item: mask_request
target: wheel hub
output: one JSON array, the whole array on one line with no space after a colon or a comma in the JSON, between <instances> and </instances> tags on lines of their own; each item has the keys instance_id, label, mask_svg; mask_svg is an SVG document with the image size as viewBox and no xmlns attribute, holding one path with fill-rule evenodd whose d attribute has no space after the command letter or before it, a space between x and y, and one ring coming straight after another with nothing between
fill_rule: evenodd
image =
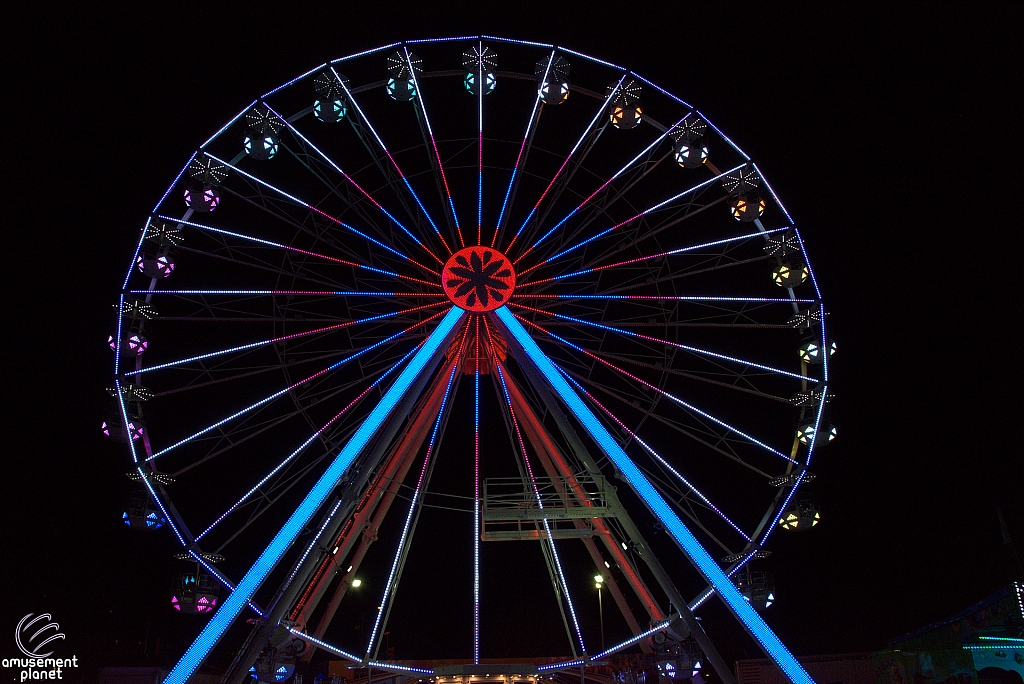
<instances>
[{"instance_id":1,"label":"wheel hub","mask_svg":"<svg viewBox=\"0 0 1024 684\"><path fill-rule=\"evenodd\" d=\"M476 246L465 248L453 254L444 267L442 273L442 285L447 296L452 303L468 312L480 313L494 310L505 304L510 298L516 283L516 275L510 260L500 252L488 247Z\"/></svg>"}]
</instances>

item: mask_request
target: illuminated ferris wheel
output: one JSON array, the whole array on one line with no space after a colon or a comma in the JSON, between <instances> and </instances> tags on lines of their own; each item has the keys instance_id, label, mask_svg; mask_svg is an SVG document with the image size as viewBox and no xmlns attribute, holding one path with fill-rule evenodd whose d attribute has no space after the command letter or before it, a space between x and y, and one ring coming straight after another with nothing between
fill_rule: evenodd
<instances>
[{"instance_id":1,"label":"illuminated ferris wheel","mask_svg":"<svg viewBox=\"0 0 1024 684\"><path fill-rule=\"evenodd\" d=\"M223 681L282 681L318 648L360 666L430 678L444 673L383 658L379 650L416 542L446 545L473 570L471 582L442 590L467 597L465 614L448 618L468 663L445 673L469 679L482 673L490 648L480 624L504 599L486 590L487 557L499 547L541 559L564 631L564 652L514 670L524 680L588 665L630 648L654 654L661 675L672 678L708 662L726 683L735 679L693 614L715 595L794 682L812 681L758 614L775 600L770 575L751 571L775 530L802 531L819 524L818 504L801 490L816 453L837 434L828 419L830 340L820 293L798 229L754 162L695 108L630 70L561 47L485 36L397 43L327 62L256 99L198 148L146 220L117 304L113 402L102 429L129 448L133 486L122 521L132 529L170 531L191 569L174 580L172 610L208 616L205 628L166 681L183 684L233 624L253 623ZM359 641L333 642L327 638L374 543L388 559L374 590L376 610ZM579 586L596 581L622 614L632 636L608 647L579 616ZM432 507L455 511L455 522L440 533L426 531Z\"/></svg>"}]
</instances>

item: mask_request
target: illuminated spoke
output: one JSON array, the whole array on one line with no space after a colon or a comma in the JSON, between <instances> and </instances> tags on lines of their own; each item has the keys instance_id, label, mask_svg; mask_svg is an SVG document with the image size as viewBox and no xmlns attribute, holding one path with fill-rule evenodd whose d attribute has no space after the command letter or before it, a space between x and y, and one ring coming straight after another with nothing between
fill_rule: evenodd
<instances>
[{"instance_id":1,"label":"illuminated spoke","mask_svg":"<svg viewBox=\"0 0 1024 684\"><path fill-rule=\"evenodd\" d=\"M336 330L374 321L386 319L437 306L442 303L438 302L395 312L373 316L337 324L300 333L276 337L190 357L183 359L147 367L125 373L126 377L171 367L179 366L183 364L236 352L249 350L284 341Z\"/></svg>"},{"instance_id":2,"label":"illuminated spoke","mask_svg":"<svg viewBox=\"0 0 1024 684\"><path fill-rule=\"evenodd\" d=\"M782 228L769 231L761 231L671 250L605 265L597 266L543 279L521 283L522 286L535 285L557 281L572 277L598 272L609 269L635 265L643 262L679 254L687 253L702 249L743 241L786 230L788 228Z\"/></svg>"},{"instance_id":3,"label":"illuminated spoke","mask_svg":"<svg viewBox=\"0 0 1024 684\"><path fill-rule=\"evenodd\" d=\"M517 319L531 327L538 330L583 354L616 371L623 376L632 380L668 399L687 410L713 422L771 453L793 463L798 463L793 458L776 449L687 402L660 388L619 367L591 352L517 315Z\"/></svg>"},{"instance_id":4,"label":"illuminated spoke","mask_svg":"<svg viewBox=\"0 0 1024 684\"><path fill-rule=\"evenodd\" d=\"M565 371L555 364L556 368L573 384L635 441L651 456L687 487L707 506L746 540L752 541L751 537L744 532L673 466L669 463L632 430L628 428L624 422L616 416Z\"/></svg>"},{"instance_id":5,"label":"illuminated spoke","mask_svg":"<svg viewBox=\"0 0 1024 684\"><path fill-rule=\"evenodd\" d=\"M506 253L510 250L520 235L531 221L543 201L563 172L571 159L585 140L593 131L595 126L607 109L609 104L618 91L627 74L624 73L612 89L589 124L559 168L550 180L547 186L517 231L506 249ZM526 252L513 262L518 262Z\"/></svg>"},{"instance_id":6,"label":"illuminated spoke","mask_svg":"<svg viewBox=\"0 0 1024 684\"><path fill-rule=\"evenodd\" d=\"M531 140L540 116L541 90L538 88L528 124L512 172L492 238L490 247L494 248L507 216L506 211L510 201L510 197L514 200L515 190L518 186L520 164L525 162L524 152L527 148L528 141ZM554 49L548 58L543 78L541 83L546 83L555 54Z\"/></svg>"},{"instance_id":7,"label":"illuminated spoke","mask_svg":"<svg viewBox=\"0 0 1024 684\"><path fill-rule=\"evenodd\" d=\"M224 161L209 153L206 153L208 157L227 167L232 169L240 175L274 192L332 222L387 250L403 259L429 271L427 267L415 261L403 253L372 238L355 228L326 213L314 206L255 176L246 172L229 162ZM422 247L436 260L441 263L441 259L435 255L410 233L410 238L417 241L418 246Z\"/></svg>"},{"instance_id":8,"label":"illuminated spoke","mask_svg":"<svg viewBox=\"0 0 1024 684\"><path fill-rule=\"evenodd\" d=\"M474 534L474 579L473 583L474 599L474 664L479 664L480 642L480 538L482 534L480 518L481 505L480 494L480 453L479 449L480 439L480 411L479 400L480 378L480 317L475 317L474 346L475 365L474 372ZM482 84L482 78L478 83Z\"/></svg>"},{"instance_id":9,"label":"illuminated spoke","mask_svg":"<svg viewBox=\"0 0 1024 684\"><path fill-rule=\"evenodd\" d=\"M734 172L744 166L740 165L683 191L644 210L628 219L620 222L583 241L573 244L541 262L521 272L522 276L567 254L611 233L617 229L670 204L709 185L730 173Z\"/></svg>"},{"instance_id":10,"label":"illuminated spoke","mask_svg":"<svg viewBox=\"0 0 1024 684\"><path fill-rule=\"evenodd\" d=\"M521 455L526 468L528 477L534 492L536 503L539 509L543 510L544 504L536 481L514 409L507 388L501 363L495 359L495 364L502 387L502 391L515 431ZM562 590L573 622L580 650L585 655L586 650L578 620L559 557L548 519L542 518L546 538L554 560Z\"/></svg>"},{"instance_id":11,"label":"illuminated spoke","mask_svg":"<svg viewBox=\"0 0 1024 684\"><path fill-rule=\"evenodd\" d=\"M130 294L177 295L214 296L277 296L323 296L358 297L444 297L444 293L398 292L376 291L315 290L190 290L130 290Z\"/></svg>"},{"instance_id":12,"label":"illuminated spoke","mask_svg":"<svg viewBox=\"0 0 1024 684\"><path fill-rule=\"evenodd\" d=\"M631 168L635 163L646 155L665 139L673 129L684 121L686 116L678 122L668 128L642 151L620 169L582 201L578 206L571 211L536 241L516 260L517 262L528 254L571 218L624 172Z\"/></svg>"},{"instance_id":13,"label":"illuminated spoke","mask_svg":"<svg viewBox=\"0 0 1024 684\"><path fill-rule=\"evenodd\" d=\"M423 249L441 264L441 260L432 251L403 224L360 185L353 179L337 164L307 138L285 118L275 113L293 134L311 148L328 164L373 204L380 211L397 226L419 247ZM323 216L372 242L425 269L427 268L419 264L407 256L387 245L367 236L360 231L310 206L310 208ZM268 106L271 112L275 111Z\"/></svg>"},{"instance_id":14,"label":"illuminated spoke","mask_svg":"<svg viewBox=\"0 0 1024 684\"><path fill-rule=\"evenodd\" d=\"M227 417L149 456L146 460L151 461L201 436L206 434L235 419L271 402L280 397L285 395L296 388L328 373L374 349L391 342L414 329L445 314L441 312L416 324L347 356L331 365L270 395L247 407L238 411Z\"/></svg>"},{"instance_id":15,"label":"illuminated spoke","mask_svg":"<svg viewBox=\"0 0 1024 684\"><path fill-rule=\"evenodd\" d=\"M414 86L415 93L421 114L429 136L429 143L433 150L448 205L461 248L466 246L462 233L439 151L422 95L422 90L416 76L416 71L413 66L408 48L402 47ZM483 90L482 86L479 90Z\"/></svg>"},{"instance_id":16,"label":"illuminated spoke","mask_svg":"<svg viewBox=\"0 0 1024 684\"><path fill-rule=\"evenodd\" d=\"M588 321L574 317L513 303L512 306L559 319L598 328L626 336L672 347L696 354L732 362L805 381L811 379L804 375L780 369L750 361L654 337L612 326Z\"/></svg>"},{"instance_id":17,"label":"illuminated spoke","mask_svg":"<svg viewBox=\"0 0 1024 684\"><path fill-rule=\"evenodd\" d=\"M430 437L417 483L412 495L409 508L391 567L366 649L366 658L369 659L374 651L377 633L385 613L390 611L389 599L395 588L400 565L404 564L407 551L407 542L414 516L422 508L419 503L422 489L433 466L432 457L439 430L444 420L455 376L459 370L459 363L454 363L448 378L445 392ZM466 326L456 359L460 357L465 344Z\"/></svg>"},{"instance_id":18,"label":"illuminated spoke","mask_svg":"<svg viewBox=\"0 0 1024 684\"><path fill-rule=\"evenodd\" d=\"M419 344L405 355L396 363L386 370L357 396L330 419L314 432L302 444L286 457L235 503L215 520L195 538L197 541L206 535L217 525L237 509L255 493L261 489L268 481L318 438L333 424L343 416L380 383L419 349Z\"/></svg>"},{"instance_id":19,"label":"illuminated spoke","mask_svg":"<svg viewBox=\"0 0 1024 684\"><path fill-rule=\"evenodd\" d=\"M332 71L338 79L346 93L348 100L356 110L365 125L386 155L414 200L450 255L452 252L433 219L429 214L403 172L370 122L358 104L345 82L332 67Z\"/></svg>"}]
</instances>

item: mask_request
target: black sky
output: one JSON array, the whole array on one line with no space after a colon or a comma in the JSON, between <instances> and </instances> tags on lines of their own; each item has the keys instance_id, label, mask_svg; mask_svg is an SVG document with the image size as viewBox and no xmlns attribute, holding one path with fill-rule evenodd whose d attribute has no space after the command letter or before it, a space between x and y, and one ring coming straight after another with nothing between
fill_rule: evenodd
<instances>
[{"instance_id":1,"label":"black sky","mask_svg":"<svg viewBox=\"0 0 1024 684\"><path fill-rule=\"evenodd\" d=\"M999 533L995 507L1001 506L1019 548L1024 551L1024 477L1020 432L1021 173L1019 4L940 3L923 7L644 3L529 3L429 7L429 3L253 3L248 6L180 3L99 9L21 6L7 17L4 148L5 442L3 449L1 634L27 612L53 612L86 667L142 661L123 644L150 622L164 637L163 661L183 649L189 637L166 614L166 586L173 567L169 539L139 539L125 532L118 520L125 492L123 455L95 429L110 377L109 312L141 222L193 149L254 97L325 60L397 40L481 32L557 43L625 65L695 104L756 160L782 197L808 242L842 354L836 357L836 419L843 436L816 468L826 521L814 534L776 538L772 564L781 601L766 618L797 655L879 649L888 639L959 610L1021 575ZM0 655L14 655L14 645L0 637ZM732 656L742 657L750 644L738 638Z\"/></svg>"}]
</instances>

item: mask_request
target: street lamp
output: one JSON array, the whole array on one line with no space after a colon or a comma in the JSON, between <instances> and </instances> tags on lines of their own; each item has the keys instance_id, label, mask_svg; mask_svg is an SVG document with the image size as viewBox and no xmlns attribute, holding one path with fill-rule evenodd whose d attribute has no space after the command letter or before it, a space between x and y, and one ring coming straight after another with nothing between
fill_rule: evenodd
<instances>
[{"instance_id":1,"label":"street lamp","mask_svg":"<svg viewBox=\"0 0 1024 684\"><path fill-rule=\"evenodd\" d=\"M595 586L598 590L599 606L599 616L602 651L605 651L605 641L603 621L603 598L602 594L603 584L603 575L594 575Z\"/></svg>"},{"instance_id":2,"label":"street lamp","mask_svg":"<svg viewBox=\"0 0 1024 684\"><path fill-rule=\"evenodd\" d=\"M351 585L353 588L357 588L361 586L361 579L356 578L352 580Z\"/></svg>"}]
</instances>

